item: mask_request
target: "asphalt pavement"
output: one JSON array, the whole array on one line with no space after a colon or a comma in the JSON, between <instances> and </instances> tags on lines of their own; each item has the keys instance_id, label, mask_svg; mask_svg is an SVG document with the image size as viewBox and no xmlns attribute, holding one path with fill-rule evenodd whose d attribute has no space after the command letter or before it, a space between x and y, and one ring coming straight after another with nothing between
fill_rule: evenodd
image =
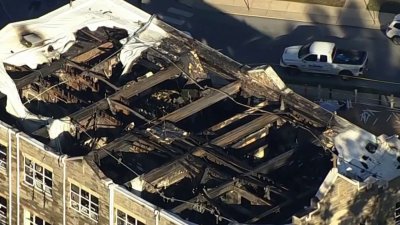
<instances>
[{"instance_id":1,"label":"asphalt pavement","mask_svg":"<svg viewBox=\"0 0 400 225\"><path fill-rule=\"evenodd\" d=\"M382 30L353 27L312 23L244 16L235 16L209 10L205 11L189 7L172 0L166 0L161 4L151 1L143 5L143 9L150 13L159 15L162 20L179 29L190 32L193 37L214 48L219 50L237 61L251 65L258 65L263 64L278 65L283 49L288 46L302 44L315 40L335 42L341 48L366 50L369 55L368 69L366 77L373 80L380 80L400 83L400 48L387 39ZM341 82L339 78L330 76L319 76L322 83ZM352 80L346 82L348 84L374 86L373 82L369 81L364 84L363 81ZM311 74L299 74L304 82L316 79ZM176 13L177 10L190 13L189 17ZM393 90L400 89L392 82Z\"/></svg>"}]
</instances>

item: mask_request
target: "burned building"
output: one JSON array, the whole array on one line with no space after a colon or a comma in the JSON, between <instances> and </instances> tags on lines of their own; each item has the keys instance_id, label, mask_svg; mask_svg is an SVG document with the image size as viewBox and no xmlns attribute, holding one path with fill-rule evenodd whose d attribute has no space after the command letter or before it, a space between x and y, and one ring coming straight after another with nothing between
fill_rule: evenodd
<instances>
[{"instance_id":1,"label":"burned building","mask_svg":"<svg viewBox=\"0 0 400 225\"><path fill-rule=\"evenodd\" d=\"M0 132L0 224L124 224L129 225L168 224L319 224L338 223L334 219L337 212L349 217L348 224L378 221L393 223L397 215L395 198L398 188L395 181L398 174L397 139L378 138L295 93L285 85L271 67L250 68L233 60L121 0L86 1L78 0L38 19L7 25L0 33L0 60L1 121ZM352 210L343 211L357 194L378 198L388 202L385 216L381 214L374 218L364 217L370 213L348 214ZM392 198L388 198L384 187L393 189ZM378 200L364 205L372 208ZM380 166L390 160L388 168Z\"/></svg>"}]
</instances>

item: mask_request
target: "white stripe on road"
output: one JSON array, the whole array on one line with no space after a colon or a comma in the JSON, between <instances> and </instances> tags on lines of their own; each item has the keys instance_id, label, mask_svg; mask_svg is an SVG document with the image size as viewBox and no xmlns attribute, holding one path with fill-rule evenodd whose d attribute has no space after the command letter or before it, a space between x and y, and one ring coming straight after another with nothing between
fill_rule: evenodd
<instances>
[{"instance_id":1,"label":"white stripe on road","mask_svg":"<svg viewBox=\"0 0 400 225\"><path fill-rule=\"evenodd\" d=\"M184 20L171 17L162 15L159 14L158 17L164 21L170 24L181 25L182 25L186 22Z\"/></svg>"},{"instance_id":2,"label":"white stripe on road","mask_svg":"<svg viewBox=\"0 0 400 225\"><path fill-rule=\"evenodd\" d=\"M193 13L183 10L172 7L171 7L166 10L170 13L171 13L183 16L188 18L193 16Z\"/></svg>"}]
</instances>

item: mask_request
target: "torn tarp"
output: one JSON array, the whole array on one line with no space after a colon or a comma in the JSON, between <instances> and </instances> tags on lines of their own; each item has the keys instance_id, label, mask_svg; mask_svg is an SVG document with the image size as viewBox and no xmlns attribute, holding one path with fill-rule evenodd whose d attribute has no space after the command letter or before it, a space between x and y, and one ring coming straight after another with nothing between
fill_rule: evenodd
<instances>
[{"instance_id":1,"label":"torn tarp","mask_svg":"<svg viewBox=\"0 0 400 225\"><path fill-rule=\"evenodd\" d=\"M156 43L167 35L162 29L151 23L145 23L150 20L150 15L142 11L122 0L77 0L71 5L67 5L36 19L14 23L8 25L0 31L0 43L7 43L0 46L0 91L7 96L7 104L6 108L7 112L23 121L35 121L41 125L44 124L59 124L54 122L50 122L49 118L39 116L32 113L26 109L22 102L15 84L4 68L4 63L17 66L21 66L26 65L33 70L39 65L45 63L51 63L53 59L58 59L62 53L66 52L75 42L75 32L80 29L87 27L91 30L95 30L99 27L115 27L126 29L130 38L134 35L136 31L140 29L141 31L138 35L138 39L132 38L122 47L121 58L122 63L125 67L124 71L128 71L132 61L139 57L142 51ZM34 33L34 35L43 41L36 41L34 45L27 45L20 41L25 34ZM55 137L59 135L50 133L50 137ZM144 32L142 24L147 24ZM59 129L52 129L50 125L49 132ZM52 52L47 50L52 48Z\"/></svg>"}]
</instances>

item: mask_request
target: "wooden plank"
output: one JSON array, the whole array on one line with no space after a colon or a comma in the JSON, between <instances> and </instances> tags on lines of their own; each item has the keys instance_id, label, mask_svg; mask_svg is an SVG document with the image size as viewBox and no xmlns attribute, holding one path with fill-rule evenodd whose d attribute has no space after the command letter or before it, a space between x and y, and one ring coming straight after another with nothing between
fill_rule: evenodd
<instances>
[{"instance_id":1,"label":"wooden plank","mask_svg":"<svg viewBox=\"0 0 400 225\"><path fill-rule=\"evenodd\" d=\"M278 169L287 164L288 161L296 151L295 149L292 149L279 155L269 160L265 163L259 166L252 171L247 174L248 175L255 175L258 173L267 174L272 171Z\"/></svg>"},{"instance_id":2,"label":"wooden plank","mask_svg":"<svg viewBox=\"0 0 400 225\"><path fill-rule=\"evenodd\" d=\"M273 114L267 113L255 119L250 122L239 127L216 138L211 141L211 144L216 145L221 147L225 147L231 144L240 140L250 134L255 132L260 129L264 127L268 124L272 123L278 120L279 116Z\"/></svg>"},{"instance_id":3,"label":"wooden plank","mask_svg":"<svg viewBox=\"0 0 400 225\"><path fill-rule=\"evenodd\" d=\"M129 83L123 86L120 90L109 97L110 99L119 100L120 98L124 98L128 99L156 85L166 80L171 78L179 73L179 69L174 66L172 66L167 69L160 71L148 78L133 83ZM80 121L90 116L97 111L105 110L109 107L107 99L102 99L98 101L69 115L74 121ZM44 127L32 133L35 135L38 135L44 137L48 137L47 127Z\"/></svg>"},{"instance_id":4,"label":"wooden plank","mask_svg":"<svg viewBox=\"0 0 400 225\"><path fill-rule=\"evenodd\" d=\"M257 111L257 109L259 109L267 105L268 105L268 101L264 101L249 109L243 112L244 113L237 114L234 116L213 126L209 128L209 130L214 132L223 128L241 119L246 117L251 114Z\"/></svg>"},{"instance_id":5,"label":"wooden plank","mask_svg":"<svg viewBox=\"0 0 400 225\"><path fill-rule=\"evenodd\" d=\"M172 66L167 69L159 72L158 72L152 76L146 79L141 80L137 82L127 84L118 91L108 98L118 100L121 98L129 99L130 98L141 93L142 92L162 82L171 78L179 73L179 71L176 67ZM95 103L76 112L71 114L70 117L78 121L79 121L86 117L90 115L97 110L103 110L108 108L108 103L106 99L102 99Z\"/></svg>"},{"instance_id":6,"label":"wooden plank","mask_svg":"<svg viewBox=\"0 0 400 225\"><path fill-rule=\"evenodd\" d=\"M68 60L61 58L61 59L53 62L48 66L46 66L27 75L19 79L15 79L14 81L16 85L17 88L19 89L33 82L39 77L44 77L49 76L56 71L62 68L64 65ZM74 58L99 48L99 43L89 43L80 48L76 46L72 46L70 50L68 51L75 52L70 56L68 57ZM3 97L4 95L0 96Z\"/></svg>"},{"instance_id":7,"label":"wooden plank","mask_svg":"<svg viewBox=\"0 0 400 225\"><path fill-rule=\"evenodd\" d=\"M251 193L246 190L242 189L238 187L234 187L234 192L236 192L248 200L253 204L251 205L267 205L271 206L271 203L270 203L263 199L257 196L252 193Z\"/></svg>"},{"instance_id":8,"label":"wooden plank","mask_svg":"<svg viewBox=\"0 0 400 225\"><path fill-rule=\"evenodd\" d=\"M267 136L269 132L269 128L265 127L267 128L263 128L249 135L238 141L238 142L231 146L232 148L239 149L247 146L257 141L262 138L263 138Z\"/></svg>"},{"instance_id":9,"label":"wooden plank","mask_svg":"<svg viewBox=\"0 0 400 225\"><path fill-rule=\"evenodd\" d=\"M161 121L168 120L166 121L177 122L194 114L214 104L219 101L224 99L228 97L227 95L232 95L236 93L240 90L241 85L241 81L235 81L219 89L221 91L212 90L211 93L185 106L159 119Z\"/></svg>"},{"instance_id":10,"label":"wooden plank","mask_svg":"<svg viewBox=\"0 0 400 225\"><path fill-rule=\"evenodd\" d=\"M77 63L80 63L88 61L106 52L106 49L109 50L113 47L113 43L111 42L107 42L103 44L102 44L99 46L72 58L72 62L73 61Z\"/></svg>"},{"instance_id":11,"label":"wooden plank","mask_svg":"<svg viewBox=\"0 0 400 225\"><path fill-rule=\"evenodd\" d=\"M210 191L207 192L208 198L212 199L217 197L229 191L233 190L234 186L234 181L230 181L226 183L215 188ZM197 198L204 198L204 196L198 195L197 196L191 199L186 202L179 205L172 209L172 212L177 213L179 213L192 206L191 202L195 202L199 199Z\"/></svg>"}]
</instances>

